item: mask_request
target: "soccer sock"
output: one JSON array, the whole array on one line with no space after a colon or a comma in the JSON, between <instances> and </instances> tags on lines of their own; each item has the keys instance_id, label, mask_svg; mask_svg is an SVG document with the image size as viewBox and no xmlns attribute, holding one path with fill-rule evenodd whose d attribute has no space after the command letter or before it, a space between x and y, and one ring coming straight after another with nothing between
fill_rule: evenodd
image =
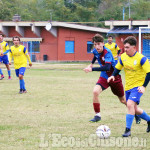
<instances>
[{"instance_id":1,"label":"soccer sock","mask_svg":"<svg viewBox=\"0 0 150 150\"><path fill-rule=\"evenodd\" d=\"M23 78L22 82L23 86L23 90L27 90L25 88L25 83Z\"/></svg>"},{"instance_id":2,"label":"soccer sock","mask_svg":"<svg viewBox=\"0 0 150 150\"><path fill-rule=\"evenodd\" d=\"M149 121L150 121L150 117L144 110L143 113L141 115L137 115L144 120Z\"/></svg>"},{"instance_id":3,"label":"soccer sock","mask_svg":"<svg viewBox=\"0 0 150 150\"><path fill-rule=\"evenodd\" d=\"M23 89L23 80L19 80L20 84L20 89Z\"/></svg>"},{"instance_id":4,"label":"soccer sock","mask_svg":"<svg viewBox=\"0 0 150 150\"><path fill-rule=\"evenodd\" d=\"M132 123L133 123L134 115L128 114L126 114L126 128L131 129Z\"/></svg>"},{"instance_id":5,"label":"soccer sock","mask_svg":"<svg viewBox=\"0 0 150 150\"><path fill-rule=\"evenodd\" d=\"M99 113L100 113L100 103L93 103L94 110L96 114Z\"/></svg>"},{"instance_id":6,"label":"soccer sock","mask_svg":"<svg viewBox=\"0 0 150 150\"><path fill-rule=\"evenodd\" d=\"M8 70L8 75L10 78L11 74L11 70Z\"/></svg>"},{"instance_id":7,"label":"soccer sock","mask_svg":"<svg viewBox=\"0 0 150 150\"><path fill-rule=\"evenodd\" d=\"M3 75L2 69L0 67L0 74Z\"/></svg>"},{"instance_id":8,"label":"soccer sock","mask_svg":"<svg viewBox=\"0 0 150 150\"><path fill-rule=\"evenodd\" d=\"M100 112L95 114L97 115L95 116L97 116L101 117Z\"/></svg>"}]
</instances>

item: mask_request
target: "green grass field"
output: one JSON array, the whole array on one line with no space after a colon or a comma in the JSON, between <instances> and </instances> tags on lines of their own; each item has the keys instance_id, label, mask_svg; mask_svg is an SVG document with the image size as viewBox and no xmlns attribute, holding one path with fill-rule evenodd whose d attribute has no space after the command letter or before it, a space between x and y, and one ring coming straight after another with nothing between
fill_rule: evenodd
<instances>
[{"instance_id":1,"label":"green grass field","mask_svg":"<svg viewBox=\"0 0 150 150\"><path fill-rule=\"evenodd\" d=\"M89 121L94 115L92 103L92 91L99 76L99 72L94 72L86 74L81 70L89 64L87 63L70 63L53 63L48 64L33 64L32 68L26 70L25 77L26 86L28 93L24 94L18 94L19 88L19 82L15 75L15 71L12 69L12 80L7 80L7 71L3 70L5 77L5 79L0 81L0 150L43 150L68 149L66 150L75 149L87 149L91 150L100 149L122 149L126 150L131 149L150 149L150 134L146 133L147 123L142 120L141 124L137 125L134 120L132 128L132 136L130 139L132 145L125 145L121 143L125 141L121 136L125 129L125 118L127 110L125 106L119 102L116 96L113 95L109 88L100 95L102 120L98 123L90 123ZM99 140L95 135L96 128L103 124L108 125L111 130L111 135L110 139L103 140ZM150 103L149 101L150 85L148 85L147 91L142 97L140 105L149 115L150 113ZM109 143L114 137L115 145ZM122 77L124 81L124 73ZM139 142L133 142L137 140ZM3 69L5 68L2 64Z\"/></svg>"}]
</instances>

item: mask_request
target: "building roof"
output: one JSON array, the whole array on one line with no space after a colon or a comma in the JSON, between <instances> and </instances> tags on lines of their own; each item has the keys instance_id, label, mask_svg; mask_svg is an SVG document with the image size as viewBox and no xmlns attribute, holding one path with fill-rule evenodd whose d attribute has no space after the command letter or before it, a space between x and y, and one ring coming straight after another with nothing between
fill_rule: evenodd
<instances>
[{"instance_id":1,"label":"building roof","mask_svg":"<svg viewBox=\"0 0 150 150\"><path fill-rule=\"evenodd\" d=\"M121 34L138 34L139 32L139 27L149 27L150 29L150 20L134 20L122 21L113 20L109 21L105 21L105 25L108 26L110 26L110 29L108 33ZM146 31L142 32L145 33L145 32Z\"/></svg>"},{"instance_id":2,"label":"building roof","mask_svg":"<svg viewBox=\"0 0 150 150\"><path fill-rule=\"evenodd\" d=\"M24 27L31 27L31 31L37 35L39 37L41 37L40 32L40 27L47 27L45 26L49 23L51 23L52 27L49 32L50 32L55 36L57 36L57 28L60 27L76 29L90 31L98 32L102 33L106 33L110 30L105 28L94 27L82 25L70 23L64 22L58 22L42 21L33 21L29 22L25 21L1 21L0 24L0 31L4 33L7 37L9 35L8 32L9 32L8 28L11 27L15 27L15 29L23 38L24 36Z\"/></svg>"},{"instance_id":3,"label":"building roof","mask_svg":"<svg viewBox=\"0 0 150 150\"><path fill-rule=\"evenodd\" d=\"M139 33L139 27L133 27L130 29L127 27L114 27L113 29L108 32L108 33L112 34L110 33L118 34L116 33L121 34L132 34Z\"/></svg>"},{"instance_id":4,"label":"building roof","mask_svg":"<svg viewBox=\"0 0 150 150\"><path fill-rule=\"evenodd\" d=\"M103 33L107 33L109 30L110 29L104 28L94 27L82 25L77 24L73 23L59 22L52 22L52 26L59 27L63 27L77 29L91 31L99 32Z\"/></svg>"}]
</instances>

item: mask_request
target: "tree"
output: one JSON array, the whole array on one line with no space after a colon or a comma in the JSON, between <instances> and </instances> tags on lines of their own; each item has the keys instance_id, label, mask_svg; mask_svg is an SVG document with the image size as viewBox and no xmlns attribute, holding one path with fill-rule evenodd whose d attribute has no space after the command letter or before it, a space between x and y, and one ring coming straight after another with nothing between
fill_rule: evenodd
<instances>
[{"instance_id":1,"label":"tree","mask_svg":"<svg viewBox=\"0 0 150 150\"><path fill-rule=\"evenodd\" d=\"M114 1L106 0L102 0L102 2L99 6L99 9L98 10L100 15L99 20L109 20L113 18L115 20L121 20L122 18L122 12L123 4L123 0L112 0Z\"/></svg>"},{"instance_id":2,"label":"tree","mask_svg":"<svg viewBox=\"0 0 150 150\"><path fill-rule=\"evenodd\" d=\"M149 18L150 18L150 1L148 0L136 0L136 2L135 0L131 6L131 18L135 19L135 20L139 19L137 20L143 20L141 19L146 20Z\"/></svg>"}]
</instances>

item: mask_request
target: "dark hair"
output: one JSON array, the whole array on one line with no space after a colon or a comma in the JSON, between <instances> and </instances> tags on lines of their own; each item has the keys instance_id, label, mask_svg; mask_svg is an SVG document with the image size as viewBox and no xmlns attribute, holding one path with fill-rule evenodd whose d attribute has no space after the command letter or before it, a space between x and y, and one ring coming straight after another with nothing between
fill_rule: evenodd
<instances>
[{"instance_id":1,"label":"dark hair","mask_svg":"<svg viewBox=\"0 0 150 150\"><path fill-rule=\"evenodd\" d=\"M137 42L136 38L134 36L130 36L128 37L124 40L124 44L128 43L132 46L136 46Z\"/></svg>"},{"instance_id":2,"label":"dark hair","mask_svg":"<svg viewBox=\"0 0 150 150\"><path fill-rule=\"evenodd\" d=\"M4 34L2 33L0 33L0 36L1 34L3 38L4 36Z\"/></svg>"},{"instance_id":3,"label":"dark hair","mask_svg":"<svg viewBox=\"0 0 150 150\"><path fill-rule=\"evenodd\" d=\"M96 34L92 39L93 44L95 42L104 42L104 40L103 36L99 35L101 34Z\"/></svg>"},{"instance_id":4,"label":"dark hair","mask_svg":"<svg viewBox=\"0 0 150 150\"><path fill-rule=\"evenodd\" d=\"M15 36L11 39L14 41L14 38L18 38L20 42L20 37L19 36Z\"/></svg>"},{"instance_id":5,"label":"dark hair","mask_svg":"<svg viewBox=\"0 0 150 150\"><path fill-rule=\"evenodd\" d=\"M110 38L110 36L113 40L113 36L111 35L109 35L108 38Z\"/></svg>"}]
</instances>

